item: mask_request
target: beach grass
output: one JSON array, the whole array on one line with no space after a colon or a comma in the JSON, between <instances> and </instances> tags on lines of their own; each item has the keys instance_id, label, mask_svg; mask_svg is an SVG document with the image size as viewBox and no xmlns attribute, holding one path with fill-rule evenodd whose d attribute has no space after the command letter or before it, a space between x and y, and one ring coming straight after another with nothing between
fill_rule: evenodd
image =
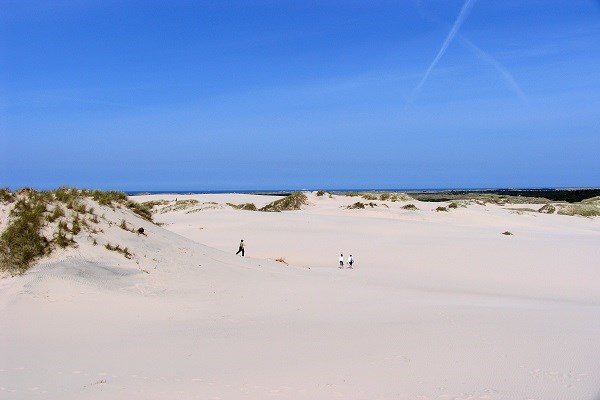
<instances>
[{"instance_id":1,"label":"beach grass","mask_svg":"<svg viewBox=\"0 0 600 400\"><path fill-rule=\"evenodd\" d=\"M99 232L90 227L85 216L89 214L91 223L99 223L98 217L94 212L94 208L88 207L87 202L91 200L108 207L126 207L144 219L151 221L151 213L148 207L132 201L128 201L125 193L113 191L104 192L97 190L83 190L67 187L61 187L55 190L39 191L29 188L24 188L14 192L4 189L0 189L0 200L10 205L10 210L6 227L0 236L0 270L7 271L14 274L22 274L37 260L44 256L49 255L56 247L61 248L76 246L75 236L84 231L91 233Z\"/></svg>"},{"instance_id":2,"label":"beach grass","mask_svg":"<svg viewBox=\"0 0 600 400\"><path fill-rule=\"evenodd\" d=\"M306 194L299 192L294 192L289 195L281 199L272 202L259 209L259 211L268 212L277 212L289 210L300 210L302 205L306 205L308 201Z\"/></svg>"}]
</instances>

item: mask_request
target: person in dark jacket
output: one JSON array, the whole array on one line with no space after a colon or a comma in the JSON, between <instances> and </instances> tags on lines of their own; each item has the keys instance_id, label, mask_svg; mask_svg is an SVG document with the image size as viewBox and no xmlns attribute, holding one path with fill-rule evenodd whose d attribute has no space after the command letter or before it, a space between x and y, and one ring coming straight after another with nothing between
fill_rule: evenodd
<instances>
[{"instance_id":1,"label":"person in dark jacket","mask_svg":"<svg viewBox=\"0 0 600 400\"><path fill-rule=\"evenodd\" d=\"M240 253L241 251L241 255L244 256L245 251L244 248L245 244L244 246L244 240L242 239L239 245L239 248L236 254L236 255Z\"/></svg>"}]
</instances>

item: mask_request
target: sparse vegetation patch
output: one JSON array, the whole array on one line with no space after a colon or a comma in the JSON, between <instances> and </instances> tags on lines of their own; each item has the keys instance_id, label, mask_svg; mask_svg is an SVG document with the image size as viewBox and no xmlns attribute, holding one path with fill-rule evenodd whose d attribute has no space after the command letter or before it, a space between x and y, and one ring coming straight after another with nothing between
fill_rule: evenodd
<instances>
[{"instance_id":1,"label":"sparse vegetation patch","mask_svg":"<svg viewBox=\"0 0 600 400\"><path fill-rule=\"evenodd\" d=\"M507 208L510 210L518 214L523 214L529 212L535 213L537 210L530 208Z\"/></svg>"},{"instance_id":2,"label":"sparse vegetation patch","mask_svg":"<svg viewBox=\"0 0 600 400\"><path fill-rule=\"evenodd\" d=\"M236 204L230 203L225 203L228 205L233 208L243 210L253 211L257 211L258 210L255 204L253 203Z\"/></svg>"},{"instance_id":3,"label":"sparse vegetation patch","mask_svg":"<svg viewBox=\"0 0 600 400\"><path fill-rule=\"evenodd\" d=\"M402 209L409 210L418 210L418 209L414 204L410 203L411 204L407 204L403 206L402 205Z\"/></svg>"},{"instance_id":4,"label":"sparse vegetation patch","mask_svg":"<svg viewBox=\"0 0 600 400\"><path fill-rule=\"evenodd\" d=\"M117 252L123 254L127 259L131 259L133 255L134 254L130 253L127 247L123 248L122 248L118 245L111 245L110 243L106 243L104 247L108 250Z\"/></svg>"},{"instance_id":5,"label":"sparse vegetation patch","mask_svg":"<svg viewBox=\"0 0 600 400\"><path fill-rule=\"evenodd\" d=\"M361 202L357 202L351 205L347 206L348 209L363 209L365 208L365 204Z\"/></svg>"},{"instance_id":6,"label":"sparse vegetation patch","mask_svg":"<svg viewBox=\"0 0 600 400\"><path fill-rule=\"evenodd\" d=\"M591 217L600 216L600 206L594 204L582 203L577 204L569 204L571 205L561 207L558 211L558 214L562 215L577 216Z\"/></svg>"},{"instance_id":7,"label":"sparse vegetation patch","mask_svg":"<svg viewBox=\"0 0 600 400\"><path fill-rule=\"evenodd\" d=\"M302 205L306 205L308 201L307 197L304 193L300 192L295 192L283 198L270 203L263 207L258 210L260 211L273 212L277 212L289 210L300 210Z\"/></svg>"},{"instance_id":8,"label":"sparse vegetation patch","mask_svg":"<svg viewBox=\"0 0 600 400\"><path fill-rule=\"evenodd\" d=\"M44 214L46 211L46 202L37 193L33 192L30 197L25 197L18 200L9 215L10 221L6 229L0 237L0 269L15 273L22 273L26 271L33 262L42 256L50 253L51 249L49 241L40 233L44 225Z\"/></svg>"},{"instance_id":9,"label":"sparse vegetation patch","mask_svg":"<svg viewBox=\"0 0 600 400\"><path fill-rule=\"evenodd\" d=\"M547 204L538 209L539 214L540 213L551 214L555 213L556 209L556 207L551 204Z\"/></svg>"},{"instance_id":10,"label":"sparse vegetation patch","mask_svg":"<svg viewBox=\"0 0 600 400\"><path fill-rule=\"evenodd\" d=\"M0 202L5 203L10 203L14 202L15 198L14 194L9 190L6 188L1 188L0 191Z\"/></svg>"},{"instance_id":11,"label":"sparse vegetation patch","mask_svg":"<svg viewBox=\"0 0 600 400\"><path fill-rule=\"evenodd\" d=\"M56 248L62 248L78 246L73 237L85 231L90 234L100 232L90 227L88 220L96 224L100 222L92 207L88 206L87 202L91 198L106 206L112 207L124 205L142 217L151 217L136 203L127 201L127 195L120 192L103 192L62 187L52 191L37 191L30 188L24 188L14 193L4 189L0 189L0 200L12 202L6 227L0 236L0 270L18 274L23 273L39 258L49 254ZM128 258L131 254L126 248L124 253ZM125 222L125 229L130 230Z\"/></svg>"}]
</instances>

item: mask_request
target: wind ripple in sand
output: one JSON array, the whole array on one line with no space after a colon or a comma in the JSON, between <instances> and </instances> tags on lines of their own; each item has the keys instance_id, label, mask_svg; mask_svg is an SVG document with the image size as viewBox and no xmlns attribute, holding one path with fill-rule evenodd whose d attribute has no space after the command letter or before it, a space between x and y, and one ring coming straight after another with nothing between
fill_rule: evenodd
<instances>
[{"instance_id":1,"label":"wind ripple in sand","mask_svg":"<svg viewBox=\"0 0 600 400\"><path fill-rule=\"evenodd\" d=\"M98 262L90 261L77 257L73 257L58 261L40 264L31 270L28 275L32 277L24 286L26 290L31 288L41 281L48 279L58 279L82 285L92 286L111 290L128 288L134 284L134 280L129 278L142 274L143 272L135 269L104 265Z\"/></svg>"}]
</instances>

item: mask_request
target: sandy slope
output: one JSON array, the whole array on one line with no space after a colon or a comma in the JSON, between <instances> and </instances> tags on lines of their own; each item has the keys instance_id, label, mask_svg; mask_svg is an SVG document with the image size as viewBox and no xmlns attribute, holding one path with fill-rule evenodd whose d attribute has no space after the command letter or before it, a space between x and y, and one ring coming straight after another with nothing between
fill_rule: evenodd
<instances>
[{"instance_id":1,"label":"sandy slope","mask_svg":"<svg viewBox=\"0 0 600 400\"><path fill-rule=\"evenodd\" d=\"M106 210L107 221L97 247L81 236L79 249L57 254L22 277L0 280L0 399L97 399L265 399L591 399L600 399L600 270L599 256L600 220L552 215L521 215L498 206L471 206L442 213L433 211L439 204L414 202L420 211L406 211L398 202L358 211L344 208L358 198L312 196L309 205L299 212L265 213L235 210L224 204L252 202L260 207L274 198L246 195L207 195L177 196L179 201L191 198L200 201L191 207L154 215L161 227L140 220L123 210ZM123 245L135 254L131 260L102 248L103 240ZM338 253L355 255L355 270L337 269ZM133 227L144 226L149 236L139 236L115 226L123 218ZM240 238L247 242L247 257L234 256ZM176 198L166 195L135 197L139 201ZM273 261L283 256L290 266Z\"/></svg>"}]
</instances>

